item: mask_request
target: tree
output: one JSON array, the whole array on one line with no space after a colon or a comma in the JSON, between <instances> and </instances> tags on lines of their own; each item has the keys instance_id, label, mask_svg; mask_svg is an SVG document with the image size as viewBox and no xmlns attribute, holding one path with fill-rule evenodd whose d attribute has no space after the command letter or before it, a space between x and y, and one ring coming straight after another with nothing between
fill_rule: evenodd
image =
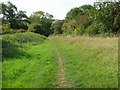
<instances>
[{"instance_id":1,"label":"tree","mask_svg":"<svg viewBox=\"0 0 120 90\"><path fill-rule=\"evenodd\" d=\"M10 26L13 27L13 25L12 24L15 19L15 16L17 11L17 7L10 2L9 2L6 4L2 3L2 8L3 20L2 19L3 24L5 24L9 22L10 22Z\"/></svg>"},{"instance_id":2,"label":"tree","mask_svg":"<svg viewBox=\"0 0 120 90\"><path fill-rule=\"evenodd\" d=\"M57 20L59 21L54 21L51 26L51 30L52 30L54 34L62 34L63 30L62 32L62 26L64 21L62 20Z\"/></svg>"},{"instance_id":3,"label":"tree","mask_svg":"<svg viewBox=\"0 0 120 90\"><path fill-rule=\"evenodd\" d=\"M71 9L67 14L66 17L67 20L70 20L76 18L79 14L83 14L82 11L81 9L80 11L80 9L76 7L76 8Z\"/></svg>"},{"instance_id":4,"label":"tree","mask_svg":"<svg viewBox=\"0 0 120 90\"><path fill-rule=\"evenodd\" d=\"M17 11L17 7L10 2L6 3L8 4L3 3L1 4L2 6L2 15L3 13L2 23L5 24L10 23L10 27L13 29L22 29L20 28L24 29L27 29L27 24L29 20L29 19L25 13L24 11Z\"/></svg>"},{"instance_id":5,"label":"tree","mask_svg":"<svg viewBox=\"0 0 120 90\"><path fill-rule=\"evenodd\" d=\"M113 32L117 33L116 34L120 33L117 31L120 31L120 11L119 13L120 9L120 1L118 2L116 2L115 5L116 14L114 18L113 28Z\"/></svg>"},{"instance_id":6,"label":"tree","mask_svg":"<svg viewBox=\"0 0 120 90\"><path fill-rule=\"evenodd\" d=\"M30 23L30 21L26 14L25 13L27 12L23 11L19 11L16 16L16 19L18 26L19 29L23 29L27 30L28 29L28 25L27 27L28 23Z\"/></svg>"},{"instance_id":7,"label":"tree","mask_svg":"<svg viewBox=\"0 0 120 90\"><path fill-rule=\"evenodd\" d=\"M92 28L96 30L101 34L105 34L109 35L113 33L116 34L118 32L118 28L116 28L116 24L118 26L116 22L120 20L117 19L118 16L119 18L119 14L118 14L120 9L119 5L120 5L118 2L98 2L100 3L95 3L95 5L94 5L96 9L90 13L90 18L92 22L92 24L90 24L96 28ZM97 27L101 25L102 25L101 27L103 28L101 28ZM95 25L92 25L93 24Z\"/></svg>"},{"instance_id":8,"label":"tree","mask_svg":"<svg viewBox=\"0 0 120 90\"><path fill-rule=\"evenodd\" d=\"M84 14L88 13L88 14L95 9L92 5L88 4L84 5L83 5L78 8L81 9Z\"/></svg>"},{"instance_id":9,"label":"tree","mask_svg":"<svg viewBox=\"0 0 120 90\"><path fill-rule=\"evenodd\" d=\"M89 20L89 16L90 12L94 10L94 7L91 5L83 5L78 8L77 7L72 9L67 13L66 18L62 26L63 32L71 34L71 33L82 34L83 34L85 29L90 25L91 21Z\"/></svg>"},{"instance_id":10,"label":"tree","mask_svg":"<svg viewBox=\"0 0 120 90\"><path fill-rule=\"evenodd\" d=\"M34 12L30 17L30 21L31 23L29 25L29 30L34 32L37 33L47 36L49 36L52 32L50 29L51 25L53 20L52 21L53 16L48 13L46 13L42 11L36 11L38 12Z\"/></svg>"}]
</instances>

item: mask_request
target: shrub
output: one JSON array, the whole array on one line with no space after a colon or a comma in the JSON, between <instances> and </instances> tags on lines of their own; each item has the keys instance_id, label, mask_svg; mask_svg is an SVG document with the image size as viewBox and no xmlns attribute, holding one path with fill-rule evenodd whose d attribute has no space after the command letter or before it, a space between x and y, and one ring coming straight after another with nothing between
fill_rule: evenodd
<instances>
[{"instance_id":1,"label":"shrub","mask_svg":"<svg viewBox=\"0 0 120 90\"><path fill-rule=\"evenodd\" d=\"M90 35L103 34L105 34L106 30L107 30L104 24L100 23L92 23L86 30L85 32Z\"/></svg>"},{"instance_id":2,"label":"shrub","mask_svg":"<svg viewBox=\"0 0 120 90\"><path fill-rule=\"evenodd\" d=\"M19 44L23 43L34 42L43 42L46 38L46 37L41 35L30 32L26 32L24 33L20 33L10 34L12 35L8 34L4 35L3 34L2 39L8 42L15 43L19 43Z\"/></svg>"},{"instance_id":3,"label":"shrub","mask_svg":"<svg viewBox=\"0 0 120 90\"><path fill-rule=\"evenodd\" d=\"M25 43L40 43L44 42L47 38L44 36L30 32L27 32L23 33L19 33L11 34L7 34L2 36L2 52L3 50L2 54L3 58L6 57L12 58L13 57L19 57L19 55L22 56L22 55L26 55L22 49L22 47L23 47Z\"/></svg>"},{"instance_id":4,"label":"shrub","mask_svg":"<svg viewBox=\"0 0 120 90\"><path fill-rule=\"evenodd\" d=\"M5 23L2 27L2 34L8 34L15 33L15 30L11 29L10 27L10 23L6 24Z\"/></svg>"},{"instance_id":5,"label":"shrub","mask_svg":"<svg viewBox=\"0 0 120 90\"><path fill-rule=\"evenodd\" d=\"M2 32L3 36L5 34L10 34L17 33L26 32L26 30L22 29L18 29L14 30L16 29L11 29L10 27L10 23L2 25Z\"/></svg>"}]
</instances>

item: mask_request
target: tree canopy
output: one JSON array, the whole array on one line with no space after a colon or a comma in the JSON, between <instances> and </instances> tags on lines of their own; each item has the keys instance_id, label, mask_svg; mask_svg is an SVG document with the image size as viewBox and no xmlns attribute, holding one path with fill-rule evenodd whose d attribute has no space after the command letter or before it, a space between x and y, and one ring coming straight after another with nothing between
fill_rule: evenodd
<instances>
[{"instance_id":1,"label":"tree canopy","mask_svg":"<svg viewBox=\"0 0 120 90\"><path fill-rule=\"evenodd\" d=\"M83 34L96 35L98 34L105 35L118 34L118 30L120 29L120 22L118 18L120 17L120 2L96 2L98 3L94 3L93 7L92 5L82 5L82 6L71 9L67 14L64 22L62 26L63 33L64 32L70 34L74 34L76 33L80 35Z\"/></svg>"},{"instance_id":2,"label":"tree canopy","mask_svg":"<svg viewBox=\"0 0 120 90\"><path fill-rule=\"evenodd\" d=\"M13 33L16 31L29 31L41 34L47 36L48 36L51 34L67 34L80 35L84 34L93 35L105 35L109 36L114 35L118 35L118 31L120 30L120 1L116 2L95 2L94 5L88 5L90 4L83 5L79 7L72 8L66 15L65 19L63 20L54 20L52 15L46 12L40 10L32 13L29 17L27 16L25 11L18 11L16 6L10 2L6 3L1 3L0 6L2 7L2 11L0 11L0 15L1 13L3 15L2 20L2 26L3 34L9 33Z\"/></svg>"},{"instance_id":3,"label":"tree canopy","mask_svg":"<svg viewBox=\"0 0 120 90\"><path fill-rule=\"evenodd\" d=\"M13 29L27 29L27 23L29 22L29 18L27 16L25 11L18 11L16 6L14 5L10 2L9 2L6 4L2 3L2 15L3 13L2 23L5 24L10 23L10 27Z\"/></svg>"},{"instance_id":4,"label":"tree canopy","mask_svg":"<svg viewBox=\"0 0 120 90\"><path fill-rule=\"evenodd\" d=\"M42 11L37 11L33 13L30 17L29 31L30 31L41 34L47 36L51 34L52 34L52 32L50 28L53 20L52 21L53 16L48 13L46 13Z\"/></svg>"}]
</instances>

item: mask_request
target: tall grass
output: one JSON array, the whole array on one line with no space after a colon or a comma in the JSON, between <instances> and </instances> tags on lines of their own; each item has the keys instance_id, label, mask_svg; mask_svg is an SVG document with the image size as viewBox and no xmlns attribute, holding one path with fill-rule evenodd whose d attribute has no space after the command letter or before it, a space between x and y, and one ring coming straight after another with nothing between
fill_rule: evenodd
<instances>
[{"instance_id":1,"label":"tall grass","mask_svg":"<svg viewBox=\"0 0 120 90\"><path fill-rule=\"evenodd\" d=\"M23 36L19 37L21 38L20 40L13 37L17 37L19 35L3 36L4 37L9 37L12 39L3 39L4 44L3 49L6 56L3 57L4 61L2 62L3 66L3 81L2 83L4 88L45 88L56 87L57 83L58 73L58 58L55 51L56 51L54 45L56 45L56 46L61 58L63 59L64 68L66 81L69 81L66 83L69 83L71 87L90 88L117 88L118 86L118 55L117 53L118 49L118 39L115 37L110 38L108 37L105 38L101 37L84 37L86 36L78 37L70 37L72 36L64 37L59 36L57 37L50 37L51 40L46 40L46 38L40 38L44 36L36 36L38 35L32 33L32 35L28 36L29 37ZM21 44L22 38L20 37L23 37L23 41L24 41L24 37L28 38L32 38L30 40L26 39L26 41ZM33 39L34 37L39 40L38 41ZM23 33L25 34L20 34L22 35L29 34L27 33Z\"/></svg>"},{"instance_id":2,"label":"tall grass","mask_svg":"<svg viewBox=\"0 0 120 90\"><path fill-rule=\"evenodd\" d=\"M53 37L52 40L54 44L55 42L65 63L64 64L66 75L67 80L71 83L71 87L92 88L117 88L118 86L118 53L117 55L118 49L118 40L116 37L112 38L94 37L95 38L89 37Z\"/></svg>"}]
</instances>

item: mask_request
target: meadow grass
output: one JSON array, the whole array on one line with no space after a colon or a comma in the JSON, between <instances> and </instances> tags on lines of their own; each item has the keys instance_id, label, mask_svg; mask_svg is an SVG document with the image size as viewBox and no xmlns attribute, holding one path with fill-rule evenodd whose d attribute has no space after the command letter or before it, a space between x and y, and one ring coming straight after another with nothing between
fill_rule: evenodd
<instances>
[{"instance_id":1,"label":"meadow grass","mask_svg":"<svg viewBox=\"0 0 120 90\"><path fill-rule=\"evenodd\" d=\"M54 53L52 49L50 48L52 47L50 42L48 42L46 37L36 34L28 32L28 33L11 34L5 35L3 37L3 45L2 47L3 51L3 55L2 70L2 87L5 88L42 88L51 87L55 87L56 83L55 84L56 70L57 65L55 60L56 60L53 53Z\"/></svg>"},{"instance_id":2,"label":"meadow grass","mask_svg":"<svg viewBox=\"0 0 120 90\"><path fill-rule=\"evenodd\" d=\"M28 45L24 50L28 55L29 53L29 57L25 55L19 58L8 58L4 61L3 62L3 67L2 65L3 73L2 77L3 83L2 81L3 88L40 88L55 87L55 79L56 69L57 65L52 51L49 47L51 46L50 43L46 42L42 43L44 44L34 45L35 46L28 44Z\"/></svg>"},{"instance_id":3,"label":"meadow grass","mask_svg":"<svg viewBox=\"0 0 120 90\"><path fill-rule=\"evenodd\" d=\"M58 76L59 64L58 62L59 58L63 59L63 64L65 65L62 65L65 72L65 77L64 77L69 85L70 83L70 87L89 88L117 88L118 86L118 53L117 55L118 49L117 38L115 37L110 38L96 37L93 38L84 36L80 37L70 37L72 36L66 37L58 36L50 37L50 40L45 38L41 38L42 36L39 37L37 35L33 34L25 38L26 41L21 44L18 39L9 39L7 42L7 39L2 39L5 41L3 49L7 49L3 51L5 52L4 57L2 63L2 77L2 82L3 88L50 88L59 87L57 80ZM30 37L36 38L38 37L38 40L35 40ZM60 54L58 58L57 53L57 51ZM25 36L22 34L23 39ZM7 51L10 50L11 52ZM14 42L12 41L15 40Z\"/></svg>"},{"instance_id":4,"label":"meadow grass","mask_svg":"<svg viewBox=\"0 0 120 90\"><path fill-rule=\"evenodd\" d=\"M62 57L64 61L64 65L66 74L66 77L71 84L71 87L91 88L117 88L118 86L118 42L117 44L118 39L116 37L112 38L106 38L98 37L94 38L90 37L53 37L52 40L57 46Z\"/></svg>"}]
</instances>

